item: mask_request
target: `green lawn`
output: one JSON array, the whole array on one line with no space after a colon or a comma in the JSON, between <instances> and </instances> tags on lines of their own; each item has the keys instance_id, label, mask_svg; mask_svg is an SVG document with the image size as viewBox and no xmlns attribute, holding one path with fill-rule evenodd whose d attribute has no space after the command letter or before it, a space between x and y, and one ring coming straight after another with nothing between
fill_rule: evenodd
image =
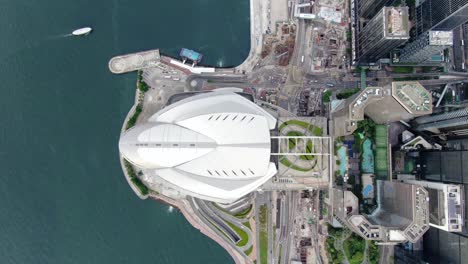
<instances>
[{"instance_id":1,"label":"green lawn","mask_svg":"<svg viewBox=\"0 0 468 264\"><path fill-rule=\"evenodd\" d=\"M306 150L305 148L305 153L312 153L313 147L312 142L310 139L307 143ZM300 155L299 157L300 159L309 161L313 160L315 156L313 155Z\"/></svg>"},{"instance_id":2,"label":"green lawn","mask_svg":"<svg viewBox=\"0 0 468 264\"><path fill-rule=\"evenodd\" d=\"M280 244L278 250L278 263L281 263L282 251L282 244Z\"/></svg>"},{"instance_id":3,"label":"green lawn","mask_svg":"<svg viewBox=\"0 0 468 264\"><path fill-rule=\"evenodd\" d=\"M321 128L319 127L317 127L307 122L299 120L289 120L287 121L282 123L279 127L279 129L280 131L288 125L296 125L303 128L308 130L315 136L322 136L323 134L323 132Z\"/></svg>"},{"instance_id":4,"label":"green lawn","mask_svg":"<svg viewBox=\"0 0 468 264\"><path fill-rule=\"evenodd\" d=\"M245 246L248 242L248 236L247 232L246 232L240 228L233 224L229 222L225 221L239 236L241 239L236 245L240 247Z\"/></svg>"},{"instance_id":5,"label":"green lawn","mask_svg":"<svg viewBox=\"0 0 468 264\"><path fill-rule=\"evenodd\" d=\"M260 247L259 251L260 255L260 264L267 264L268 260L267 261L268 255L268 230L267 232L268 224L268 210L265 204L259 207L259 241Z\"/></svg>"},{"instance_id":6,"label":"green lawn","mask_svg":"<svg viewBox=\"0 0 468 264\"><path fill-rule=\"evenodd\" d=\"M310 168L306 168L300 167L292 163L288 158L284 157L283 157L281 158L280 159L280 163L287 167L288 167L294 170L305 172L307 172L311 170L315 167L315 165Z\"/></svg>"},{"instance_id":7,"label":"green lawn","mask_svg":"<svg viewBox=\"0 0 468 264\"><path fill-rule=\"evenodd\" d=\"M292 138L288 140L288 147L290 150L296 147L296 142L300 142L303 140L301 139ZM290 131L285 135L289 137L304 136L304 134L300 132L296 131Z\"/></svg>"},{"instance_id":8,"label":"green lawn","mask_svg":"<svg viewBox=\"0 0 468 264\"><path fill-rule=\"evenodd\" d=\"M250 213L252 209L252 205L249 206L243 210L239 212L234 214L235 217L240 218L244 218Z\"/></svg>"},{"instance_id":9,"label":"green lawn","mask_svg":"<svg viewBox=\"0 0 468 264\"><path fill-rule=\"evenodd\" d=\"M245 222L243 222L244 227L245 226L250 230L252 230L251 226L249 221Z\"/></svg>"},{"instance_id":10,"label":"green lawn","mask_svg":"<svg viewBox=\"0 0 468 264\"><path fill-rule=\"evenodd\" d=\"M253 245L251 246L246 250L244 252L248 257L251 253L253 249Z\"/></svg>"},{"instance_id":11,"label":"green lawn","mask_svg":"<svg viewBox=\"0 0 468 264\"><path fill-rule=\"evenodd\" d=\"M394 66L393 68L393 72L396 73L412 73L413 71L413 67L407 66Z\"/></svg>"},{"instance_id":12,"label":"green lawn","mask_svg":"<svg viewBox=\"0 0 468 264\"><path fill-rule=\"evenodd\" d=\"M312 132L314 136L321 136L323 135L323 131L322 128L314 126L313 130Z\"/></svg>"},{"instance_id":13,"label":"green lawn","mask_svg":"<svg viewBox=\"0 0 468 264\"><path fill-rule=\"evenodd\" d=\"M252 209L252 205L251 205L242 211L234 214L218 205L217 203L213 202L212 201L212 205L218 209L228 214L240 219L244 219L251 211Z\"/></svg>"},{"instance_id":14,"label":"green lawn","mask_svg":"<svg viewBox=\"0 0 468 264\"><path fill-rule=\"evenodd\" d=\"M303 140L304 139L298 139L292 138L288 140L288 146L289 150L290 150L296 147L296 143L301 144L302 144ZM295 131L290 131L285 135L291 137L300 136L304 136L301 132ZM306 150L305 148L305 153L312 153L313 148L312 141L309 140L307 143ZM308 161L313 160L314 156L315 155L300 155L299 158L303 160L307 160ZM315 129L319 129L321 132L321 129L317 127L315 127Z\"/></svg>"},{"instance_id":15,"label":"green lawn","mask_svg":"<svg viewBox=\"0 0 468 264\"><path fill-rule=\"evenodd\" d=\"M323 130L319 127L313 125L307 122L299 120L289 120L282 123L279 127L280 131L289 125L295 125L303 128L309 131L311 135L318 136L323 136ZM305 172L312 170L315 166L315 164L308 168L304 168L296 165L291 162L288 157L280 157L280 163L294 170ZM289 151L290 150L296 147L296 143L302 142L302 139L289 139L288 144ZM306 145L304 152L307 153L313 153L313 146L312 141L309 140ZM303 132L295 131L290 131L285 134L291 137L304 136ZM313 161L315 157L312 155L300 155L298 159L309 161Z\"/></svg>"}]
</instances>

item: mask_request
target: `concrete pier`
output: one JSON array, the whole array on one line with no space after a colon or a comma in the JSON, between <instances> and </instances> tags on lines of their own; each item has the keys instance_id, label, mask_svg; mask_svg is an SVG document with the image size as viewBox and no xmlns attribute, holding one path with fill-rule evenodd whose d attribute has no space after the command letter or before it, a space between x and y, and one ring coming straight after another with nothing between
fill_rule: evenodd
<instances>
[{"instance_id":1,"label":"concrete pier","mask_svg":"<svg viewBox=\"0 0 468 264\"><path fill-rule=\"evenodd\" d=\"M158 48L154 50L150 50L113 57L109 62L109 68L112 73L119 74L138 70L146 68L153 67L160 63L161 56Z\"/></svg>"}]
</instances>

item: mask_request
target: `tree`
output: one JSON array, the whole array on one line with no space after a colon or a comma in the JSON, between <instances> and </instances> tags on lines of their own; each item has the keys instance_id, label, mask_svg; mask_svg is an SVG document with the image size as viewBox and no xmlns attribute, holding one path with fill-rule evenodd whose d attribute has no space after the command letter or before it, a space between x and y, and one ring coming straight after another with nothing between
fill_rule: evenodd
<instances>
[{"instance_id":1,"label":"tree","mask_svg":"<svg viewBox=\"0 0 468 264\"><path fill-rule=\"evenodd\" d=\"M140 81L138 84L138 88L141 92L145 92L149 90L149 86L143 81Z\"/></svg>"},{"instance_id":2,"label":"tree","mask_svg":"<svg viewBox=\"0 0 468 264\"><path fill-rule=\"evenodd\" d=\"M371 119L367 118L366 119L359 121L358 122L358 126L357 131L361 132L362 134L363 132L366 137L374 137L375 133L375 128L376 124Z\"/></svg>"},{"instance_id":3,"label":"tree","mask_svg":"<svg viewBox=\"0 0 468 264\"><path fill-rule=\"evenodd\" d=\"M347 89L341 92L336 95L337 99L345 99L350 97L360 91L360 88L356 88L354 89Z\"/></svg>"},{"instance_id":4,"label":"tree","mask_svg":"<svg viewBox=\"0 0 468 264\"><path fill-rule=\"evenodd\" d=\"M325 92L324 92L322 97L322 101L325 103L329 103L331 100L332 91L330 90Z\"/></svg>"},{"instance_id":5,"label":"tree","mask_svg":"<svg viewBox=\"0 0 468 264\"><path fill-rule=\"evenodd\" d=\"M363 259L363 253L360 251L359 251L355 253L351 258L350 262L353 263L353 262L356 263L361 263Z\"/></svg>"},{"instance_id":6,"label":"tree","mask_svg":"<svg viewBox=\"0 0 468 264\"><path fill-rule=\"evenodd\" d=\"M334 264L338 264L342 263L344 257L342 252L340 250L336 256L336 257L333 261Z\"/></svg>"},{"instance_id":7,"label":"tree","mask_svg":"<svg viewBox=\"0 0 468 264\"><path fill-rule=\"evenodd\" d=\"M138 70L137 75L137 80L139 84L142 80L142 70Z\"/></svg>"}]
</instances>

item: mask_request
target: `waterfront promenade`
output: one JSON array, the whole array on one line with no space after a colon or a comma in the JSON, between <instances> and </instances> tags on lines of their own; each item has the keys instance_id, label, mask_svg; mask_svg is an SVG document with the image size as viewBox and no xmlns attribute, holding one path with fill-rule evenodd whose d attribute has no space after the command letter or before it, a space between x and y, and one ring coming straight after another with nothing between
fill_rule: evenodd
<instances>
[{"instance_id":1,"label":"waterfront promenade","mask_svg":"<svg viewBox=\"0 0 468 264\"><path fill-rule=\"evenodd\" d=\"M267 8L261 0L250 0L250 51L248 57L239 65L233 68L218 68L195 66L187 65L176 59L160 55L159 49L137 52L113 57L109 62L109 68L112 73L116 74L120 74L144 69L154 67L161 63L165 64L183 71L187 74L216 73L224 74L228 73L235 74L245 74L251 72L259 61L262 50L263 35L266 31L266 25L268 24L267 13Z\"/></svg>"},{"instance_id":2,"label":"waterfront promenade","mask_svg":"<svg viewBox=\"0 0 468 264\"><path fill-rule=\"evenodd\" d=\"M191 207L189 202L185 199L179 200L172 199L166 196L153 193L149 196L157 201L161 201L170 205L178 209L184 216L188 222L202 233L210 238L216 242L226 250L231 256L235 262L237 264L252 263L243 256L230 244L225 241L201 220L194 211L194 208Z\"/></svg>"},{"instance_id":3,"label":"waterfront promenade","mask_svg":"<svg viewBox=\"0 0 468 264\"><path fill-rule=\"evenodd\" d=\"M159 62L161 57L159 52L159 48L154 50L151 50L123 55L114 57L109 61L109 68L112 73L116 74L120 74L152 67L156 66Z\"/></svg>"}]
</instances>

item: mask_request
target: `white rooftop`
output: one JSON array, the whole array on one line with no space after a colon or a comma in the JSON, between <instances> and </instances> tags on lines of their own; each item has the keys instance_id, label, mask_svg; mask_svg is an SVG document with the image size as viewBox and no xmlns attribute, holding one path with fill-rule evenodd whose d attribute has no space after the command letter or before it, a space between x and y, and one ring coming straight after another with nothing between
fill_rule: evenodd
<instances>
[{"instance_id":1,"label":"white rooftop","mask_svg":"<svg viewBox=\"0 0 468 264\"><path fill-rule=\"evenodd\" d=\"M429 31L429 39L430 45L446 46L450 46L453 45L453 35L452 31Z\"/></svg>"},{"instance_id":2,"label":"white rooftop","mask_svg":"<svg viewBox=\"0 0 468 264\"><path fill-rule=\"evenodd\" d=\"M216 91L190 97L168 106L152 116L146 123L140 124L122 134L120 139L119 146L121 154L133 164L146 170L179 187L190 195L204 199L219 202L232 202L256 189L270 178L276 174L276 166L270 162L270 130L276 126L276 119L254 103L235 93L223 91Z\"/></svg>"}]
</instances>

